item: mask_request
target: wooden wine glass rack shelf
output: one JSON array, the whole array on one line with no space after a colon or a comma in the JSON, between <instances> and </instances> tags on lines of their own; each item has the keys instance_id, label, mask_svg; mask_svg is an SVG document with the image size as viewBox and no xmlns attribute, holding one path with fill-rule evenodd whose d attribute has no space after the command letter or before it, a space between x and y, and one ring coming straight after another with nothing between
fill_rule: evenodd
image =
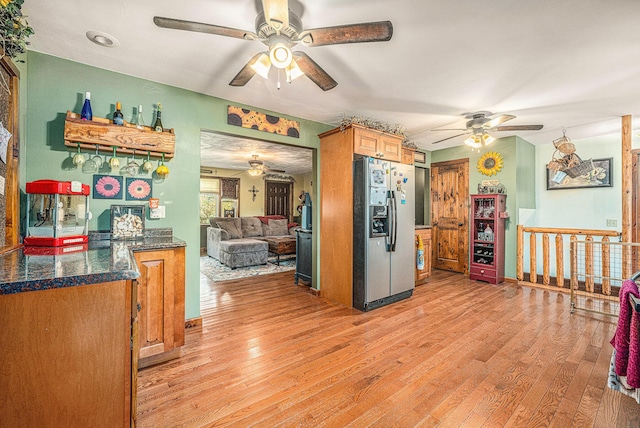
<instances>
[{"instance_id":1,"label":"wooden wine glass rack shelf","mask_svg":"<svg viewBox=\"0 0 640 428\"><path fill-rule=\"evenodd\" d=\"M161 158L163 154L166 160L174 157L175 151L175 136L173 128L159 133L149 126L145 126L140 129L135 125L125 122L125 126L115 125L110 119L94 117L92 121L82 120L78 114L68 111L66 115L64 133L65 146L76 148L80 146L84 151L99 151L112 153L115 147L117 153L130 155L135 154L142 157L148 155Z\"/></svg>"}]
</instances>

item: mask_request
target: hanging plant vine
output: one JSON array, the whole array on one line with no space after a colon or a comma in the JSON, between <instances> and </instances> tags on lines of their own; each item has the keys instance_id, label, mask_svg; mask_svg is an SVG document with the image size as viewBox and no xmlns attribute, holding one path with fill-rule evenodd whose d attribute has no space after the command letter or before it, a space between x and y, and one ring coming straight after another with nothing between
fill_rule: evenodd
<instances>
[{"instance_id":1,"label":"hanging plant vine","mask_svg":"<svg viewBox=\"0 0 640 428\"><path fill-rule=\"evenodd\" d=\"M29 45L27 38L34 34L34 30L29 26L27 21L21 10L24 0L0 0L0 46L4 51L4 55L13 58L20 54L26 52L26 46Z\"/></svg>"}]
</instances>

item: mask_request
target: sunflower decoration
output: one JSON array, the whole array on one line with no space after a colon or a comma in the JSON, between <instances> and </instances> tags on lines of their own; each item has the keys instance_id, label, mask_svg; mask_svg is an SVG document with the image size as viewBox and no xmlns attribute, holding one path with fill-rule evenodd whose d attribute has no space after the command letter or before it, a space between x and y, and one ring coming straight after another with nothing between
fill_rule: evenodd
<instances>
[{"instance_id":1,"label":"sunflower decoration","mask_svg":"<svg viewBox=\"0 0 640 428\"><path fill-rule=\"evenodd\" d=\"M492 176L497 174L503 167L503 163L504 163L502 155L496 152L487 152L482 155L478 161L477 166L478 171L484 175L488 176Z\"/></svg>"}]
</instances>

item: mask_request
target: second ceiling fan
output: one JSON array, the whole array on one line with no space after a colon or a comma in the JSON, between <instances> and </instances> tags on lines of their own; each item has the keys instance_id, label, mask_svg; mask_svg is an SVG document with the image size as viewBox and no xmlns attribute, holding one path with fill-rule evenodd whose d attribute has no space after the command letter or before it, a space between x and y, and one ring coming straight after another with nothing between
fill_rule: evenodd
<instances>
[{"instance_id":1,"label":"second ceiling fan","mask_svg":"<svg viewBox=\"0 0 640 428\"><path fill-rule=\"evenodd\" d=\"M257 176L261 175L266 172L283 173L287 172L285 170L275 169L270 168L265 165L263 161L258 159L259 155L252 155L252 160L249 160L248 162L251 168L248 171L249 175L253 176Z\"/></svg>"},{"instance_id":2,"label":"second ceiling fan","mask_svg":"<svg viewBox=\"0 0 640 428\"><path fill-rule=\"evenodd\" d=\"M464 128L443 128L433 129L433 131L465 131L465 132L433 142L432 144L437 144L444 141L464 135L470 135L464 142L473 148L478 148L484 145L490 144L494 139L487 131L491 131L499 132L506 131L529 130L539 130L543 128L543 125L524 125L500 126L504 123L517 117L513 115L503 114L491 119L492 113L487 111L482 111L469 114L465 116L468 120Z\"/></svg>"},{"instance_id":3,"label":"second ceiling fan","mask_svg":"<svg viewBox=\"0 0 640 428\"><path fill-rule=\"evenodd\" d=\"M153 21L159 27L206 33L248 40L259 40L268 47L268 51L255 54L230 82L230 86L245 86L256 73L267 79L271 65L284 70L288 83L304 74L324 91L334 88L338 83L304 52L300 51L293 52L291 48L299 43L311 47L338 44L389 41L394 30L390 21L372 22L311 29L303 29L302 22L299 17L289 10L289 0L262 0L263 10L257 15L255 32L196 22L156 16Z\"/></svg>"}]
</instances>

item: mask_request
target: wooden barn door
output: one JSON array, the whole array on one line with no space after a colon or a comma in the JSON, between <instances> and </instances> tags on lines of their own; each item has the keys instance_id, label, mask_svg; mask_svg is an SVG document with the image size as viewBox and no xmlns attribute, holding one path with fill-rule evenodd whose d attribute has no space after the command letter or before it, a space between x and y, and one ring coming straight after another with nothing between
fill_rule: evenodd
<instances>
[{"instance_id":1,"label":"wooden barn door","mask_svg":"<svg viewBox=\"0 0 640 428\"><path fill-rule=\"evenodd\" d=\"M468 158L432 164L431 184L432 202L432 238L433 244L432 248L433 254L432 260L434 268L463 273L468 273L469 245L468 205L469 197L469 165Z\"/></svg>"},{"instance_id":2,"label":"wooden barn door","mask_svg":"<svg viewBox=\"0 0 640 428\"><path fill-rule=\"evenodd\" d=\"M292 203L293 183L288 182L270 181L266 181L265 184L266 188L265 207L265 215L282 215L288 218L289 221L292 221Z\"/></svg>"}]
</instances>

